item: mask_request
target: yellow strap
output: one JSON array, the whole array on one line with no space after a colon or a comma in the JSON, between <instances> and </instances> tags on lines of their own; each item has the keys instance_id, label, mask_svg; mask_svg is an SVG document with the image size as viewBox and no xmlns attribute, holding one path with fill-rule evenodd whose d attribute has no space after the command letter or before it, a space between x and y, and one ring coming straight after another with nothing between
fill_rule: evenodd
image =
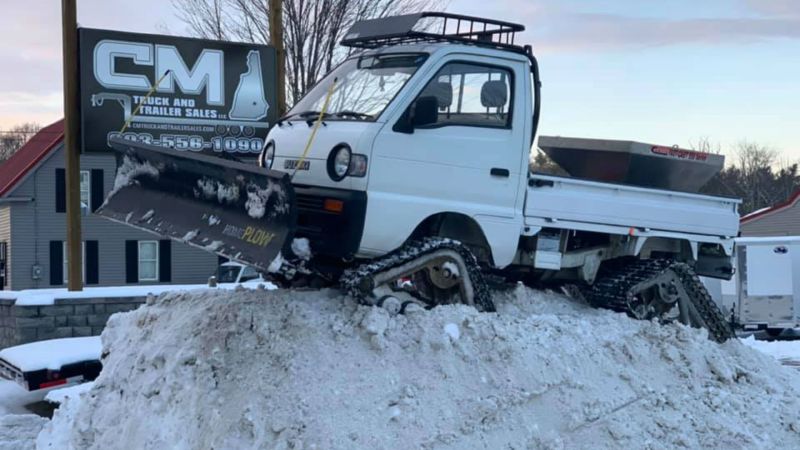
<instances>
[{"instance_id":1,"label":"yellow strap","mask_svg":"<svg viewBox=\"0 0 800 450\"><path fill-rule=\"evenodd\" d=\"M317 119L307 142L305 149L294 170L291 176L292 180L303 162L304 162L316 136L317 131L323 120L328 108L330 100L335 89L337 79L334 79L328 91L320 113Z\"/></svg>"},{"instance_id":2,"label":"yellow strap","mask_svg":"<svg viewBox=\"0 0 800 450\"><path fill-rule=\"evenodd\" d=\"M133 119L138 113L141 108L155 91L165 77L169 74L171 70L167 70L158 80L151 88L144 98L142 100L136 107L129 118L128 118L119 132L122 133L127 129L133 120Z\"/></svg>"}]
</instances>

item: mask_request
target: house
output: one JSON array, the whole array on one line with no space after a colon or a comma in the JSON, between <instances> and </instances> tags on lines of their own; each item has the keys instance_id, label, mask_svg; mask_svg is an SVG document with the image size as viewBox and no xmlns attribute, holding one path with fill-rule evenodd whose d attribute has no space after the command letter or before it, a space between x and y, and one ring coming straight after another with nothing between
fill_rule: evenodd
<instances>
[{"instance_id":1,"label":"house","mask_svg":"<svg viewBox=\"0 0 800 450\"><path fill-rule=\"evenodd\" d=\"M753 212L741 218L740 228L742 236L800 236L800 189L785 202Z\"/></svg>"},{"instance_id":2,"label":"house","mask_svg":"<svg viewBox=\"0 0 800 450\"><path fill-rule=\"evenodd\" d=\"M59 121L44 128L0 167L0 289L16 290L65 286L67 261L65 249L66 229L66 207L63 132L63 121ZM83 283L88 286L104 286L177 283L184 284L205 283L218 265L218 257L190 246L170 241L125 225L112 222L94 214L113 185L116 167L115 156L110 152L81 154L80 191L82 208L83 262Z\"/></svg>"}]
</instances>

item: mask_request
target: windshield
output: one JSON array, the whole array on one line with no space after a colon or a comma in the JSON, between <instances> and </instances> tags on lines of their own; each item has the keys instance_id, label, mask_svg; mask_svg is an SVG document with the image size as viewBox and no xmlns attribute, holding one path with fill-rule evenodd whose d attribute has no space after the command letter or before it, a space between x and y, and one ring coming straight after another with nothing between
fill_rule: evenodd
<instances>
[{"instance_id":1,"label":"windshield","mask_svg":"<svg viewBox=\"0 0 800 450\"><path fill-rule=\"evenodd\" d=\"M232 283L236 282L240 271L240 267L236 266L220 266L218 269L217 281L220 283Z\"/></svg>"},{"instance_id":2,"label":"windshield","mask_svg":"<svg viewBox=\"0 0 800 450\"><path fill-rule=\"evenodd\" d=\"M386 54L380 55L364 56L347 60L328 75L292 108L287 117L317 114L321 111L332 82L337 81L325 115L345 120L375 120L383 111L425 60L427 56L423 54Z\"/></svg>"}]
</instances>

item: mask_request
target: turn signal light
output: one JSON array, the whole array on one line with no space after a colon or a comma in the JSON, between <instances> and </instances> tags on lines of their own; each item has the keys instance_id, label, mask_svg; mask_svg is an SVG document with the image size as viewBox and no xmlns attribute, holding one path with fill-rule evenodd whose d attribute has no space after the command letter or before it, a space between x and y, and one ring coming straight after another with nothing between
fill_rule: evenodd
<instances>
[{"instance_id":1,"label":"turn signal light","mask_svg":"<svg viewBox=\"0 0 800 450\"><path fill-rule=\"evenodd\" d=\"M337 213L342 213L344 205L343 201L334 199L325 199L323 208L327 211Z\"/></svg>"}]
</instances>

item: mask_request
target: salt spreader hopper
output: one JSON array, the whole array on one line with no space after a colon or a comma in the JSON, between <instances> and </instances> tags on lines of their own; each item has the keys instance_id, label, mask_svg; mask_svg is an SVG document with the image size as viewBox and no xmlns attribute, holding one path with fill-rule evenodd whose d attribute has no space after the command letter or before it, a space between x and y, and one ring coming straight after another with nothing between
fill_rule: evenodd
<instances>
[{"instance_id":1,"label":"salt spreader hopper","mask_svg":"<svg viewBox=\"0 0 800 450\"><path fill-rule=\"evenodd\" d=\"M631 141L594 139L566 137L540 136L538 145L547 155L570 175L577 178L654 188L690 192L697 192L723 168L725 156L721 155Z\"/></svg>"}]
</instances>

